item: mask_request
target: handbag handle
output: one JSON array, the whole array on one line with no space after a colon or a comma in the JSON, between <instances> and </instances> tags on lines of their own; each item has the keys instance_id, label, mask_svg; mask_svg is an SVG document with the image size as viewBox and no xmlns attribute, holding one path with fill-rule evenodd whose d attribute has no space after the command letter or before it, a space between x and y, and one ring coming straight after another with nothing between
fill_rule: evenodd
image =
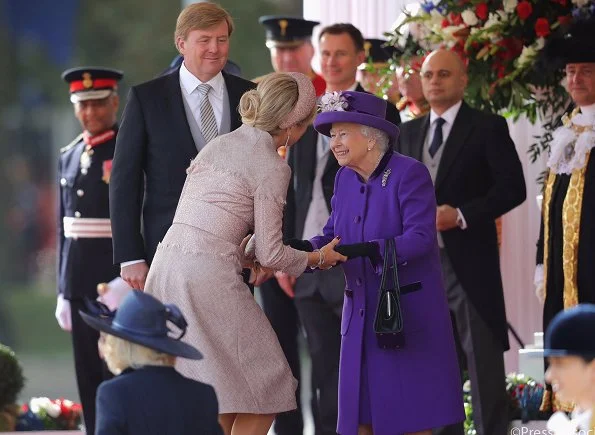
<instances>
[{"instance_id":1,"label":"handbag handle","mask_svg":"<svg viewBox=\"0 0 595 435\"><path fill-rule=\"evenodd\" d=\"M383 270L381 278L380 290L394 290L400 294L400 288L397 270L397 259L395 243L393 238L391 238L386 240L384 249ZM389 262L392 263L390 267L392 270L392 287L387 286L387 276L390 272L389 271Z\"/></svg>"}]
</instances>

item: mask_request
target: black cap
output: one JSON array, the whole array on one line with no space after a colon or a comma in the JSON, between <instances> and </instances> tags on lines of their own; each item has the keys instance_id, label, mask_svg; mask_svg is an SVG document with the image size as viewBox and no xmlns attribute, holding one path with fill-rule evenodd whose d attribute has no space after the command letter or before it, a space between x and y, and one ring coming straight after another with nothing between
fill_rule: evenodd
<instances>
[{"instance_id":1,"label":"black cap","mask_svg":"<svg viewBox=\"0 0 595 435\"><path fill-rule=\"evenodd\" d=\"M99 67L76 67L63 72L61 76L63 80L70 84L70 99L72 103L93 99L102 99L107 97L113 92L117 90L117 82L121 80L124 74L121 71L109 68Z\"/></svg>"},{"instance_id":2,"label":"black cap","mask_svg":"<svg viewBox=\"0 0 595 435\"><path fill-rule=\"evenodd\" d=\"M387 41L382 39L367 38L364 40L365 62L360 65L358 69L363 69L368 65L373 65L377 67L387 66L392 58L396 56L400 56L403 52L399 49L390 45L387 46Z\"/></svg>"},{"instance_id":3,"label":"black cap","mask_svg":"<svg viewBox=\"0 0 595 435\"><path fill-rule=\"evenodd\" d=\"M555 316L548 327L545 335L544 356L580 356L586 358L595 358L595 304L579 304L579 305L561 312Z\"/></svg>"},{"instance_id":4,"label":"black cap","mask_svg":"<svg viewBox=\"0 0 595 435\"><path fill-rule=\"evenodd\" d=\"M548 71L557 70L564 67L567 63L595 63L595 17L587 19L577 19L568 26L560 29L553 35L548 40L541 52L537 65L538 69Z\"/></svg>"},{"instance_id":5,"label":"black cap","mask_svg":"<svg viewBox=\"0 0 595 435\"><path fill-rule=\"evenodd\" d=\"M279 47L286 47L297 46L311 39L314 27L320 24L319 22L306 20L298 17L278 16L260 16L259 23L265 27L266 35L266 45L268 48Z\"/></svg>"}]
</instances>

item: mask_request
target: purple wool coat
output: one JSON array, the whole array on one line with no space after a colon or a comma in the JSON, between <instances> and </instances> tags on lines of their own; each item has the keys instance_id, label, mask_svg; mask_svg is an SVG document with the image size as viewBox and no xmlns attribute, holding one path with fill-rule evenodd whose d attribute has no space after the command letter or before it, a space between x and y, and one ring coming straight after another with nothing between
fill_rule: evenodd
<instances>
[{"instance_id":1,"label":"purple wool coat","mask_svg":"<svg viewBox=\"0 0 595 435\"><path fill-rule=\"evenodd\" d=\"M340 364L338 434L357 435L358 424L373 424L374 435L395 435L437 427L462 421L464 417L461 382L449 311L442 278L436 231L436 202L434 188L428 171L422 163L389 150L366 184L354 170L342 167L336 175L331 214L322 235L310 240L316 249L340 235L342 244L377 241L383 255L385 239L395 239L401 286L419 281L423 284L420 290L400 296L404 323L405 345L398 349L383 349L378 346L373 328L380 278L376 267L366 258L355 258L343 264L346 282L341 329L342 338Z\"/></svg>"}]
</instances>

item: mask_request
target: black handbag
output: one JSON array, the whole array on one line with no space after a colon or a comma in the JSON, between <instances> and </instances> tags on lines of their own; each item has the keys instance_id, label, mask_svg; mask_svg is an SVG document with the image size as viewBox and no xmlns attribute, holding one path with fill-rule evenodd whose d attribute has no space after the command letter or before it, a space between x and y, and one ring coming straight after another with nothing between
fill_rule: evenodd
<instances>
[{"instance_id":1,"label":"black handbag","mask_svg":"<svg viewBox=\"0 0 595 435\"><path fill-rule=\"evenodd\" d=\"M403 328L403 320L401 308L400 297L401 292L399 283L397 267L397 257L394 239L386 239L385 245L383 266L377 307L374 322L374 329L379 347L386 349L394 349L403 347L405 343Z\"/></svg>"}]
</instances>

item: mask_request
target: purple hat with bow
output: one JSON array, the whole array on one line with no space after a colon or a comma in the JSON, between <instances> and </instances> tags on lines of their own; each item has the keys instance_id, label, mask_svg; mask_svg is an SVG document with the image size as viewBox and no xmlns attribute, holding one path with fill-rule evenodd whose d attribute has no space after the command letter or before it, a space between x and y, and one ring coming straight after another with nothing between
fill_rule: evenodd
<instances>
[{"instance_id":1,"label":"purple hat with bow","mask_svg":"<svg viewBox=\"0 0 595 435\"><path fill-rule=\"evenodd\" d=\"M330 136L330 131L334 123L353 123L367 126L375 128L387 133L392 143L398 138L399 131L396 125L386 120L386 116L387 102L386 101L371 94L367 93L352 91L339 92L327 93L320 97L319 106L321 111L317 116L314 122L314 128L320 133L326 136Z\"/></svg>"}]
</instances>

